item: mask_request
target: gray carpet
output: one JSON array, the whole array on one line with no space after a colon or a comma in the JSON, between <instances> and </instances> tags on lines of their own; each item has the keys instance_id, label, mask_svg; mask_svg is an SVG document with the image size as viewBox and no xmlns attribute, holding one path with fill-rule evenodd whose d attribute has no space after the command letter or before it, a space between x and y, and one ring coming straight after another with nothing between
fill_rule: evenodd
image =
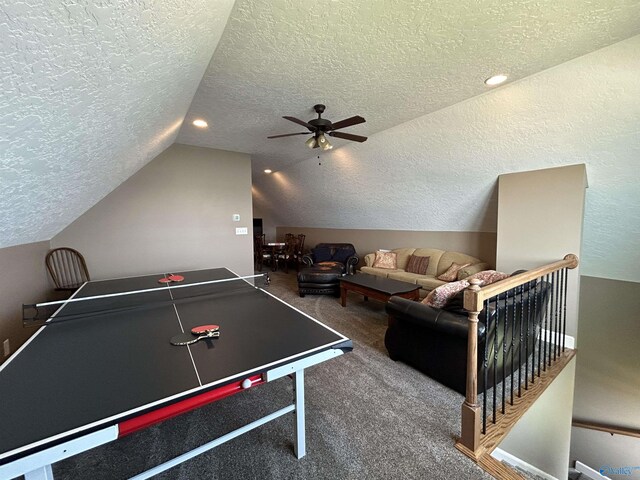
<instances>
[{"instance_id":1,"label":"gray carpet","mask_svg":"<svg viewBox=\"0 0 640 480\"><path fill-rule=\"evenodd\" d=\"M248 433L160 475L161 479L398 479L487 479L491 478L454 448L454 437L459 434L460 410L463 397L404 364L389 359L383 341L386 328L384 304L374 301L365 302L361 295L349 294L347 308L342 308L338 299L324 295L301 298L297 295L295 273L275 272L268 291L351 338L355 344L353 352L306 370L307 456L298 461L293 454L294 416L289 414ZM130 477L292 402L291 380L284 378L233 396L54 465L56 479L117 479Z\"/></svg>"}]
</instances>

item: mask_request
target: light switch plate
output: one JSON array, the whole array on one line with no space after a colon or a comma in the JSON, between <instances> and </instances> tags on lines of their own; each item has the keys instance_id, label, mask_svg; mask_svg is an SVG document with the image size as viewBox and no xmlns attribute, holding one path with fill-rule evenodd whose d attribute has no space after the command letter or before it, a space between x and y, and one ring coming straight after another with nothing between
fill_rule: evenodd
<instances>
[{"instance_id":1,"label":"light switch plate","mask_svg":"<svg viewBox=\"0 0 640 480\"><path fill-rule=\"evenodd\" d=\"M248 233L248 228L246 227L238 227L234 230L236 231L236 235L247 235Z\"/></svg>"}]
</instances>

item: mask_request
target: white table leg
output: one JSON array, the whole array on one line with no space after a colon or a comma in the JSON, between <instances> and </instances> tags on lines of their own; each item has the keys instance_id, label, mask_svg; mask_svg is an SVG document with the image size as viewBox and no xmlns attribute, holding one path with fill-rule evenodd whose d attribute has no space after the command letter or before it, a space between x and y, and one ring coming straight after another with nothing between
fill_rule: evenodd
<instances>
[{"instance_id":1,"label":"white table leg","mask_svg":"<svg viewBox=\"0 0 640 480\"><path fill-rule=\"evenodd\" d=\"M295 401L295 431L296 435L295 452L298 459L304 457L306 453L305 438L305 417L304 394L304 370L300 369L295 372L293 387L294 387Z\"/></svg>"},{"instance_id":2,"label":"white table leg","mask_svg":"<svg viewBox=\"0 0 640 480\"><path fill-rule=\"evenodd\" d=\"M53 480L54 478L51 465L45 465L33 471L24 474L26 480Z\"/></svg>"}]
</instances>

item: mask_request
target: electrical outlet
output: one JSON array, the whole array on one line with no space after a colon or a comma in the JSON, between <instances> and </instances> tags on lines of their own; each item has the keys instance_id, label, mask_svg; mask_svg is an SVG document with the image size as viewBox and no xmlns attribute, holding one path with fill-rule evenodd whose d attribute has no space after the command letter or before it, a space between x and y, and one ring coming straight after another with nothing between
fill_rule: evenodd
<instances>
[{"instance_id":1,"label":"electrical outlet","mask_svg":"<svg viewBox=\"0 0 640 480\"><path fill-rule=\"evenodd\" d=\"M9 339L5 339L3 343L4 357L8 357L9 356L11 351L10 348L10 343Z\"/></svg>"},{"instance_id":2,"label":"electrical outlet","mask_svg":"<svg viewBox=\"0 0 640 480\"><path fill-rule=\"evenodd\" d=\"M236 235L248 235L248 228L246 227L237 227L235 230Z\"/></svg>"}]
</instances>

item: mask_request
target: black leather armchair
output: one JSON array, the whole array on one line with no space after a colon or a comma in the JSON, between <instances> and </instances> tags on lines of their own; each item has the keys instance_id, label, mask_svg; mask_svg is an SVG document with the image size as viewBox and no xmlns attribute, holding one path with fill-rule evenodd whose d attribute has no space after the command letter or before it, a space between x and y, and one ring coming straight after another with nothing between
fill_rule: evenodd
<instances>
[{"instance_id":1,"label":"black leather armchair","mask_svg":"<svg viewBox=\"0 0 640 480\"><path fill-rule=\"evenodd\" d=\"M398 297L391 297L385 308L389 316L389 325L385 337L385 345L392 359L402 361L416 368L441 383L460 393L466 394L468 318L467 313L462 306L463 292L461 292L442 309ZM512 368L517 371L527 354L531 354L539 336L551 288L549 283L540 281L535 288L531 282L522 288L511 290L505 305L504 293L497 303L493 302L479 315L478 330L478 392L485 391L484 372L485 345L488 339L488 351L487 388L494 386L494 355L497 347L496 376L499 384L502 378L503 365L508 376ZM523 344L516 341L512 347L511 338L520 339L521 324L523 331ZM506 354L503 349L503 338L508 339ZM495 333L498 337L495 343Z\"/></svg>"},{"instance_id":2,"label":"black leather armchair","mask_svg":"<svg viewBox=\"0 0 640 480\"><path fill-rule=\"evenodd\" d=\"M333 263L333 266L340 266L342 269L342 274L353 274L356 266L359 262L359 258L356 253L355 247L349 243L320 243L308 253L302 257L302 261L306 267L311 267L320 263L325 264Z\"/></svg>"}]
</instances>

